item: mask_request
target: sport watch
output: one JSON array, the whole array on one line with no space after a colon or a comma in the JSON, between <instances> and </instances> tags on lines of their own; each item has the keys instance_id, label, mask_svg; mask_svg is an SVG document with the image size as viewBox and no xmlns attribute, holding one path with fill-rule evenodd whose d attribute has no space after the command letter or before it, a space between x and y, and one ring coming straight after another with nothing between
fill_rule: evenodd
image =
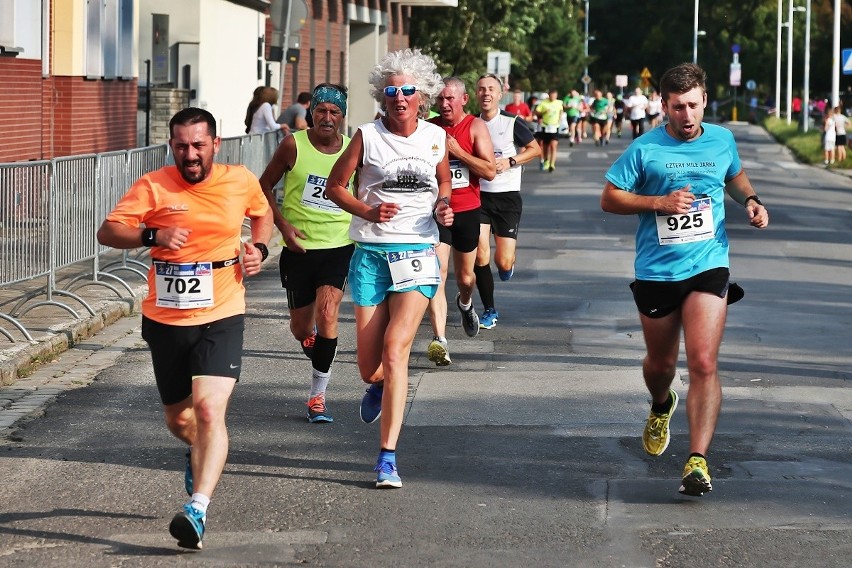
<instances>
[{"instance_id":1,"label":"sport watch","mask_svg":"<svg viewBox=\"0 0 852 568\"><path fill-rule=\"evenodd\" d=\"M515 167L517 164L516 159L515 161L514 157L509 157L508 160L510 167Z\"/></svg>"}]
</instances>

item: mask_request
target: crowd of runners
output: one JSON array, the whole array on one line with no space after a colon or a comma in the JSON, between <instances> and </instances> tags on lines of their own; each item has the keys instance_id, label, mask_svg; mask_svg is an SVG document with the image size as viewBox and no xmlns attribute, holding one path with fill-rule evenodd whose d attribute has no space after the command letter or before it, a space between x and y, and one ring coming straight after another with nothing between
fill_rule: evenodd
<instances>
[{"instance_id":1,"label":"crowd of runners","mask_svg":"<svg viewBox=\"0 0 852 568\"><path fill-rule=\"evenodd\" d=\"M648 348L642 371L653 403L642 439L647 453L660 456L669 444L668 424L679 400L671 386L683 331L690 382L687 404L691 453L682 475L681 493L700 496L712 489L706 458L722 399L716 364L728 304L741 298L743 290L729 281L724 194L744 206L744 218L758 229L768 225L768 214L743 171L730 131L701 122L707 101L704 71L687 63L668 71L660 81L661 94L637 91L627 99L597 90L588 98L573 90L562 100L554 89L539 103L516 92L503 110L504 81L486 72L471 86L458 77L441 77L433 60L416 49L390 52L369 73L370 92L380 109L374 121L358 126L351 138L341 133L349 96L346 87L323 82L296 102L311 119L293 122L259 180L243 167L213 163L220 144L213 115L192 107L176 113L169 125L174 164L140 178L102 223L97 239L115 248L151 247L149 294L143 303L143 338L148 343L167 428L186 445L185 489L190 499L171 520L170 531L180 547L201 549L210 499L223 471L228 455L227 408L241 370L245 306L243 278L259 272L275 227L284 239L278 267L289 310L290 332L310 361L305 417L312 425L334 422L326 397L338 344L338 313L346 292L354 304L358 372L367 387L359 409L364 423L379 422L379 445L374 469L376 488L402 487L397 455L407 394L409 357L420 323L428 316L434 334L426 355L436 366L451 366L446 286L451 258L458 293L451 303L468 338L495 327L499 321L492 262L502 283L513 278L522 212L522 170L535 161L547 172L555 171L560 124L565 114L571 147L589 137L601 147L629 120L635 140L607 173L600 205L609 213L638 216L635 281L631 285ZM251 241L241 242L242 222L251 219ZM466 113L471 90L481 113ZM669 118L664 128L658 128L664 112ZM282 181L282 197L274 189Z\"/></svg>"}]
</instances>

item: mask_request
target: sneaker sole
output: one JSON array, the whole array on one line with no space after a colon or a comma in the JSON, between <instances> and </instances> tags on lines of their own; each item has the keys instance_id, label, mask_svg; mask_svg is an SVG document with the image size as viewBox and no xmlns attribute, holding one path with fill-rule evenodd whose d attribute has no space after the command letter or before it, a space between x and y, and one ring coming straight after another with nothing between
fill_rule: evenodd
<instances>
[{"instance_id":1,"label":"sneaker sole","mask_svg":"<svg viewBox=\"0 0 852 568\"><path fill-rule=\"evenodd\" d=\"M451 364L451 360L447 351L446 348L440 347L433 347L431 344L427 350L427 356L428 360L436 364L436 366L447 366Z\"/></svg>"},{"instance_id":2,"label":"sneaker sole","mask_svg":"<svg viewBox=\"0 0 852 568\"><path fill-rule=\"evenodd\" d=\"M380 481L376 480L376 488L379 489L402 488L402 484L401 480L399 481L386 480Z\"/></svg>"},{"instance_id":3,"label":"sneaker sole","mask_svg":"<svg viewBox=\"0 0 852 568\"><path fill-rule=\"evenodd\" d=\"M712 486L711 482L702 476L691 474L682 479L682 484L679 489L679 493L691 496L701 496L712 491Z\"/></svg>"},{"instance_id":4,"label":"sneaker sole","mask_svg":"<svg viewBox=\"0 0 852 568\"><path fill-rule=\"evenodd\" d=\"M184 548L202 550L202 542L199 538L192 524L185 516L178 514L172 520L169 527L169 532L177 541L178 546Z\"/></svg>"},{"instance_id":5,"label":"sneaker sole","mask_svg":"<svg viewBox=\"0 0 852 568\"><path fill-rule=\"evenodd\" d=\"M379 413L373 420L369 421L365 419L363 415L360 415L360 418L363 423L370 424L374 423L379 420L381 416L381 412L379 412Z\"/></svg>"},{"instance_id":6,"label":"sneaker sole","mask_svg":"<svg viewBox=\"0 0 852 568\"><path fill-rule=\"evenodd\" d=\"M308 416L307 419L309 423L329 423L333 422L333 417L326 415L318 415L314 416Z\"/></svg>"},{"instance_id":7,"label":"sneaker sole","mask_svg":"<svg viewBox=\"0 0 852 568\"><path fill-rule=\"evenodd\" d=\"M481 320L479 325L480 329L484 329L489 330L495 328L497 324L497 321L495 319L490 325L484 324Z\"/></svg>"}]
</instances>

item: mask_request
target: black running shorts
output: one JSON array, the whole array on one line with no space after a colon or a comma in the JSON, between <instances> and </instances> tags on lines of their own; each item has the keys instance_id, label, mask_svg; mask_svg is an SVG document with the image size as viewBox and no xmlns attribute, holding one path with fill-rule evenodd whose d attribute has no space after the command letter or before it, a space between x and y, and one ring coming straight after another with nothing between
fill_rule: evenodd
<instances>
[{"instance_id":1,"label":"black running shorts","mask_svg":"<svg viewBox=\"0 0 852 568\"><path fill-rule=\"evenodd\" d=\"M492 233L496 236L517 239L522 209L522 200L520 192L516 191L509 192L489 193L481 192L480 224L490 225Z\"/></svg>"},{"instance_id":2,"label":"black running shorts","mask_svg":"<svg viewBox=\"0 0 852 568\"><path fill-rule=\"evenodd\" d=\"M240 314L206 324L190 326L179 326L160 323L143 316L142 321L142 337L150 347L156 381L161 400L164 405L174 404L182 401L192 394L192 379L198 376L214 376L229 377L239 380L243 346L244 316Z\"/></svg>"},{"instance_id":3,"label":"black running shorts","mask_svg":"<svg viewBox=\"0 0 852 568\"><path fill-rule=\"evenodd\" d=\"M283 288L287 288L288 305L290 309L298 309L312 304L316 298L316 290L322 286L331 286L341 290L345 289L351 259L354 249L354 243L342 247L327 249L308 250L304 253L293 252L286 248L282 250L279 262L279 271Z\"/></svg>"},{"instance_id":4,"label":"black running shorts","mask_svg":"<svg viewBox=\"0 0 852 568\"><path fill-rule=\"evenodd\" d=\"M479 238L480 208L476 208L471 210L459 213L454 213L453 223L450 227L446 227L438 223L439 235L439 239L441 243L450 244L455 249L460 252L465 253L471 252L477 248Z\"/></svg>"},{"instance_id":5,"label":"black running shorts","mask_svg":"<svg viewBox=\"0 0 852 568\"><path fill-rule=\"evenodd\" d=\"M703 292L712 293L723 299L728 293L730 276L728 268L716 268L705 271L685 280L672 282L637 280L630 284L638 311L649 318L662 318L679 309L686 297L692 292Z\"/></svg>"}]
</instances>

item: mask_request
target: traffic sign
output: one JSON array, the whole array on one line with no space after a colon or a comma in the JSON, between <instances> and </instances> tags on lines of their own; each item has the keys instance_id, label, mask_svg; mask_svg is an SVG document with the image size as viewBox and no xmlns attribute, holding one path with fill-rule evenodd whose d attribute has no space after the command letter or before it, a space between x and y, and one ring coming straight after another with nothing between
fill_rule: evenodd
<instances>
[{"instance_id":1,"label":"traffic sign","mask_svg":"<svg viewBox=\"0 0 852 568\"><path fill-rule=\"evenodd\" d=\"M510 74L511 62L511 52L493 51L488 51L487 56L487 72L494 74L501 77L505 77Z\"/></svg>"},{"instance_id":2,"label":"traffic sign","mask_svg":"<svg viewBox=\"0 0 852 568\"><path fill-rule=\"evenodd\" d=\"M615 78L615 85L618 87L627 87L628 83L628 76L626 75L616 75Z\"/></svg>"},{"instance_id":3,"label":"traffic sign","mask_svg":"<svg viewBox=\"0 0 852 568\"><path fill-rule=\"evenodd\" d=\"M642 87L647 89L650 85L650 79L652 75L649 69L645 67L640 74Z\"/></svg>"},{"instance_id":4,"label":"traffic sign","mask_svg":"<svg viewBox=\"0 0 852 568\"><path fill-rule=\"evenodd\" d=\"M741 82L741 64L737 63L730 63L730 80L729 82L730 86L740 86Z\"/></svg>"},{"instance_id":5,"label":"traffic sign","mask_svg":"<svg viewBox=\"0 0 852 568\"><path fill-rule=\"evenodd\" d=\"M755 90L757 85L755 81L753 80L748 80L746 83L746 89L750 90L751 91Z\"/></svg>"},{"instance_id":6,"label":"traffic sign","mask_svg":"<svg viewBox=\"0 0 852 568\"><path fill-rule=\"evenodd\" d=\"M591 83L592 79L588 74L584 74L581 78L582 83L585 85L587 85Z\"/></svg>"},{"instance_id":7,"label":"traffic sign","mask_svg":"<svg viewBox=\"0 0 852 568\"><path fill-rule=\"evenodd\" d=\"M844 75L852 75L852 49L843 49L841 55L842 67L842 71Z\"/></svg>"}]
</instances>

